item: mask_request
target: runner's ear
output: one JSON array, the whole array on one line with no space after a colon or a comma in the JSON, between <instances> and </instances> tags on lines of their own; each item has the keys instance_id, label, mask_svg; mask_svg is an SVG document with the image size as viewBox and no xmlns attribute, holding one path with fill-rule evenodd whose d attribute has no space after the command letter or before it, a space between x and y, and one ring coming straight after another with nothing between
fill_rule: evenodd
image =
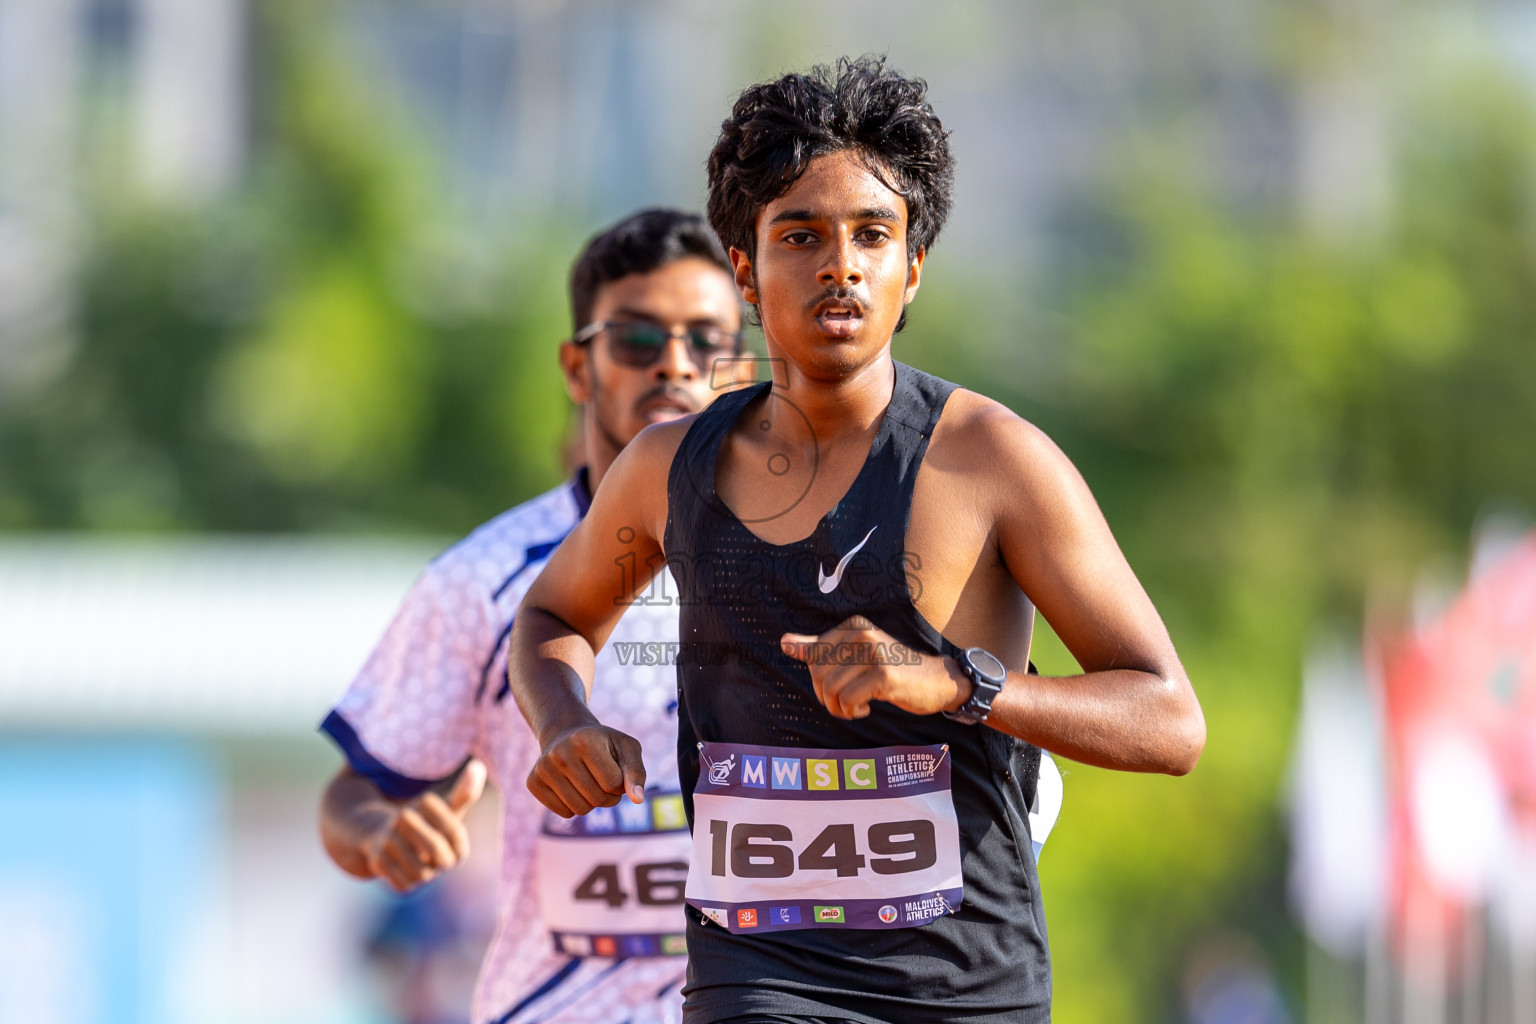
<instances>
[{"instance_id":1,"label":"runner's ear","mask_svg":"<svg viewBox=\"0 0 1536 1024\"><path fill-rule=\"evenodd\" d=\"M925 261L926 249L919 249L914 255L909 265L909 272L904 297L904 303L910 303L915 297L920 283L922 268Z\"/></svg>"},{"instance_id":2,"label":"runner's ear","mask_svg":"<svg viewBox=\"0 0 1536 1024\"><path fill-rule=\"evenodd\" d=\"M755 275L750 257L741 250L731 246L728 254L732 265L735 282L743 301L754 306L759 302L755 285Z\"/></svg>"},{"instance_id":3,"label":"runner's ear","mask_svg":"<svg viewBox=\"0 0 1536 1024\"><path fill-rule=\"evenodd\" d=\"M572 401L579 405L583 405L590 401L591 393L589 375L589 346L575 344L568 340L561 343L559 351L559 358L568 393Z\"/></svg>"}]
</instances>

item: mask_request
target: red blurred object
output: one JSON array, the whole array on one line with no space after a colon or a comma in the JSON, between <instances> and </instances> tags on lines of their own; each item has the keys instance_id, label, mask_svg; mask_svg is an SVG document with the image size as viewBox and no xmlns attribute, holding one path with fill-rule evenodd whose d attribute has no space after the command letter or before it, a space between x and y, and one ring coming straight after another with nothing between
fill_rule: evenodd
<instances>
[{"instance_id":1,"label":"red blurred object","mask_svg":"<svg viewBox=\"0 0 1536 1024\"><path fill-rule=\"evenodd\" d=\"M1394 946L1408 959L1418 950L1443 956L1461 931L1463 911L1486 900L1505 856L1536 856L1536 535L1534 531L1474 579L1439 620L1379 646L1382 658L1391 808L1389 902Z\"/></svg>"}]
</instances>

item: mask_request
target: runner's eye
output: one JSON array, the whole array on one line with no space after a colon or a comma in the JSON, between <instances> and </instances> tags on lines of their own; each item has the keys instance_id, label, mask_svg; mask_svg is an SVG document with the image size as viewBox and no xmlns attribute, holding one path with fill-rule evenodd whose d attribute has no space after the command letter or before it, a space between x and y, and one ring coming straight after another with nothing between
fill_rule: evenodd
<instances>
[{"instance_id":1,"label":"runner's eye","mask_svg":"<svg viewBox=\"0 0 1536 1024\"><path fill-rule=\"evenodd\" d=\"M617 346L640 350L648 353L664 347L669 337L668 333L658 325L642 322L630 322L614 325L610 330L612 342Z\"/></svg>"},{"instance_id":2,"label":"runner's eye","mask_svg":"<svg viewBox=\"0 0 1536 1024\"><path fill-rule=\"evenodd\" d=\"M703 353L713 353L729 347L733 348L738 336L717 326L709 325L689 329L690 342L694 350Z\"/></svg>"},{"instance_id":3,"label":"runner's eye","mask_svg":"<svg viewBox=\"0 0 1536 1024\"><path fill-rule=\"evenodd\" d=\"M645 321L632 321L607 325L610 356L619 364L635 368L645 368L654 364L666 349L673 334L660 325ZM707 371L715 358L723 352L733 352L739 350L741 335L714 324L705 323L686 329L685 346L695 366Z\"/></svg>"}]
</instances>

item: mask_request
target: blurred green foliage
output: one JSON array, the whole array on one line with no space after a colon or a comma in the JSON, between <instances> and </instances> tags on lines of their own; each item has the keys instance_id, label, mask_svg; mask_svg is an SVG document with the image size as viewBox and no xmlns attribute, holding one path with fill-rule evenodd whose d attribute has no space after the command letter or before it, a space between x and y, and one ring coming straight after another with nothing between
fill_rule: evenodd
<instances>
[{"instance_id":1,"label":"blurred green foliage","mask_svg":"<svg viewBox=\"0 0 1536 1024\"><path fill-rule=\"evenodd\" d=\"M563 281L578 239L559 217L522 226L517 239L461 239L434 198L430 169L414 162L415 140L371 102L308 11L269 5L258 151L249 180L237 194L209 208L154 207L103 173L92 196L88 254L79 274L77 339L67 369L45 389L9 397L0 416L0 528L268 530L325 529L462 530L559 479L568 413L554 352L569 328Z\"/></svg>"},{"instance_id":2,"label":"blurred green foliage","mask_svg":"<svg viewBox=\"0 0 1536 1024\"><path fill-rule=\"evenodd\" d=\"M1394 197L1383 224L1361 237L1317 237L1284 212L1232 209L1166 161L1127 159L1086 192L1097 258L1062 271L1037 290L1042 316L1024 327L975 328L1002 283L946 266L948 252L937 249L897 356L998 397L1047 430L1080 467L1175 637L1206 708L1210 743L1189 779L1135 778L1067 764L1067 808L1042 864L1063 1023L1176 1019L1181 975L1193 947L1232 930L1255 937L1293 978L1299 945L1282 900L1286 847L1279 808L1302 653L1318 622L1355 620L1377 581L1410 575L1428 556L1459 553L1479 511L1499 501L1536 509L1536 122L1526 93L1475 69L1409 106L1395 132ZM256 169L238 196L196 213L152 208L102 182L80 282L76 349L60 377L0 409L0 529L463 530L558 480L567 413L553 348L568 328L563 278L579 238L556 211L514 239L466 242L448 227L408 133L372 105L309 24L268 5L266 92ZM1044 627L1035 658L1046 672L1072 670L1070 658Z\"/></svg>"}]
</instances>

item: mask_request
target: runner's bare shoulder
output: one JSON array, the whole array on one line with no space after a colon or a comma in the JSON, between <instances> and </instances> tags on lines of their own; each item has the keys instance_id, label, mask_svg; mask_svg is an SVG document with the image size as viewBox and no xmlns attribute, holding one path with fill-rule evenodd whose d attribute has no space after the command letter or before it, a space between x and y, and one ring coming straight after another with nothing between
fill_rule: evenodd
<instances>
[{"instance_id":1,"label":"runner's bare shoulder","mask_svg":"<svg viewBox=\"0 0 1536 1024\"><path fill-rule=\"evenodd\" d=\"M666 521L668 479L672 463L685 435L699 414L690 414L671 421L646 426L620 453L602 481L594 498L593 511L602 516L610 510L622 509L629 515L640 515L650 527L652 535L658 539Z\"/></svg>"},{"instance_id":2,"label":"runner's bare shoulder","mask_svg":"<svg viewBox=\"0 0 1536 1024\"><path fill-rule=\"evenodd\" d=\"M978 518L977 528L985 529L1018 582L1047 616L1055 595L1080 577L1113 578L1130 573L1088 485L1067 456L1042 430L999 403L970 391L955 391L933 436L923 470L937 473L931 493L965 495L965 510Z\"/></svg>"},{"instance_id":3,"label":"runner's bare shoulder","mask_svg":"<svg viewBox=\"0 0 1536 1024\"><path fill-rule=\"evenodd\" d=\"M621 454L620 458L630 457L633 451L633 457L641 460L648 469L668 469L686 434L698 417L700 413L691 413L669 421L652 424L644 428Z\"/></svg>"},{"instance_id":4,"label":"runner's bare shoulder","mask_svg":"<svg viewBox=\"0 0 1536 1024\"><path fill-rule=\"evenodd\" d=\"M1063 488L1074 490L1083 486L1081 478L1065 454L1043 431L998 401L960 387L949 398L932 438L924 464L956 483L968 479L971 491L990 493L1008 504L1061 492Z\"/></svg>"}]
</instances>

